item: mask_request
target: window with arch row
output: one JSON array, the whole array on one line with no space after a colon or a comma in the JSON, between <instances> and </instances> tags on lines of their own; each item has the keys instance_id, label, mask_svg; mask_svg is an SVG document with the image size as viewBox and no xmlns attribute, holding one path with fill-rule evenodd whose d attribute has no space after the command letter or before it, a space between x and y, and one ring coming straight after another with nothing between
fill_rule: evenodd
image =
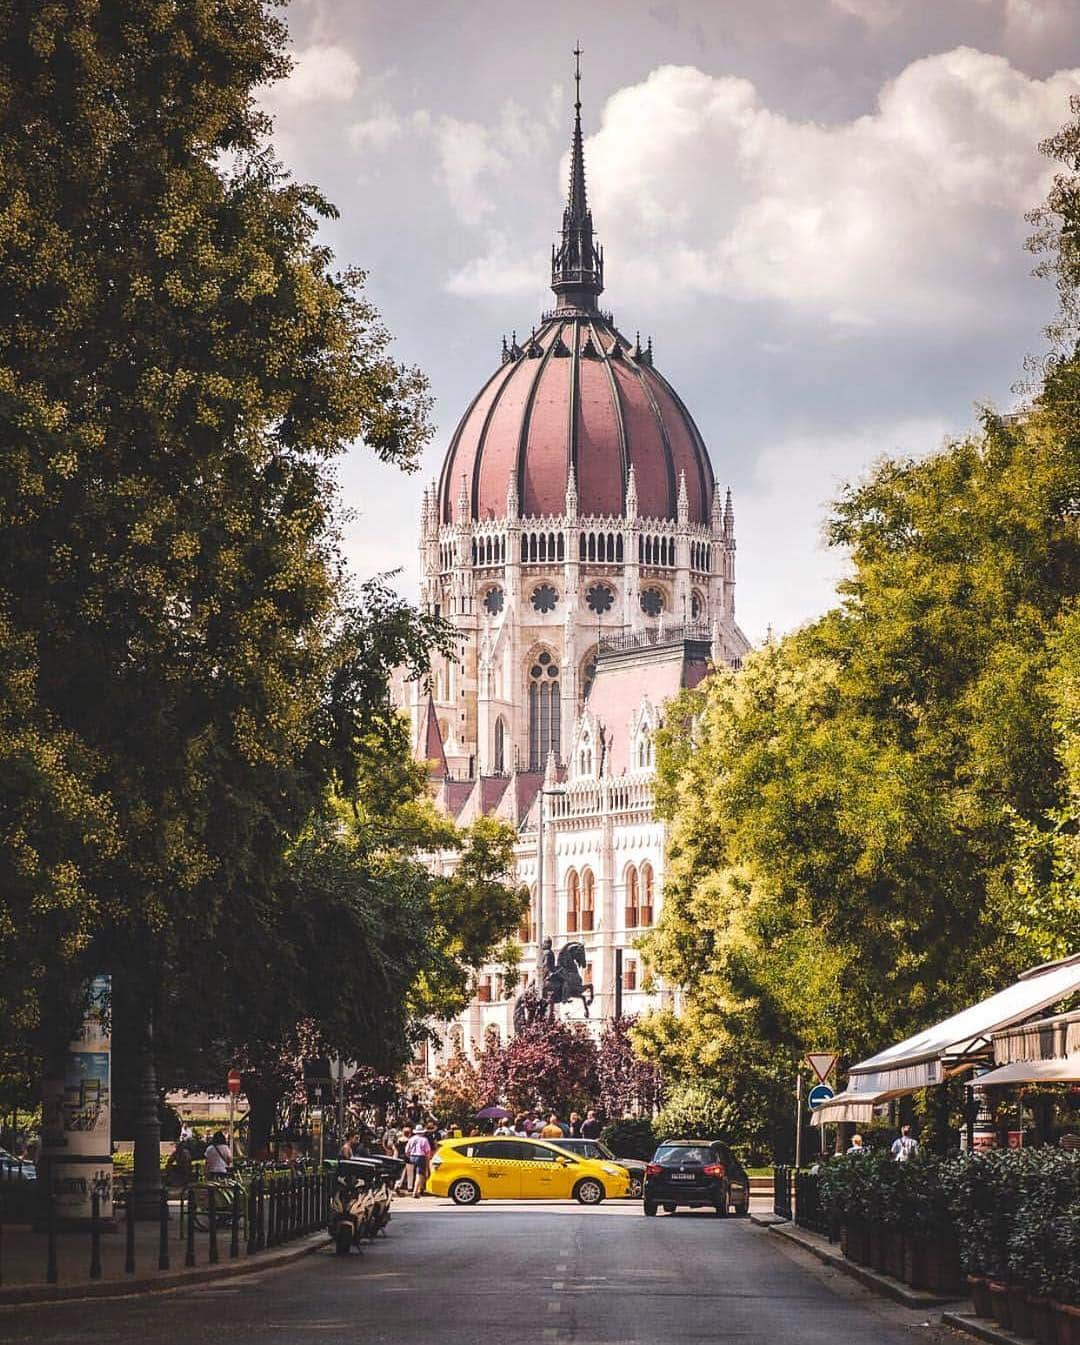
<instances>
[{"instance_id":1,"label":"window with arch row","mask_svg":"<svg viewBox=\"0 0 1080 1345\"><path fill-rule=\"evenodd\" d=\"M543 650L529 669L528 695L529 711L529 745L530 771L544 770L549 753L554 753L557 762L560 758L561 716L559 669L549 652Z\"/></svg>"},{"instance_id":2,"label":"window with arch row","mask_svg":"<svg viewBox=\"0 0 1080 1345\"><path fill-rule=\"evenodd\" d=\"M565 558L565 541L562 533L546 532L531 532L522 534L521 543L521 560L525 563L562 562Z\"/></svg>"},{"instance_id":3,"label":"window with arch row","mask_svg":"<svg viewBox=\"0 0 1080 1345\"><path fill-rule=\"evenodd\" d=\"M527 944L535 941L536 934L535 915L537 889L534 883L529 890L529 905L521 920L518 933L519 941Z\"/></svg>"},{"instance_id":4,"label":"window with arch row","mask_svg":"<svg viewBox=\"0 0 1080 1345\"><path fill-rule=\"evenodd\" d=\"M704 573L709 571L709 543L699 541L691 542L691 569Z\"/></svg>"},{"instance_id":5,"label":"window with arch row","mask_svg":"<svg viewBox=\"0 0 1080 1345\"><path fill-rule=\"evenodd\" d=\"M581 535L579 542L579 560L584 561L602 563L621 563L624 558L624 546L622 534L612 532L602 533L589 532Z\"/></svg>"},{"instance_id":6,"label":"window with arch row","mask_svg":"<svg viewBox=\"0 0 1080 1345\"><path fill-rule=\"evenodd\" d=\"M474 538L472 544L472 561L474 566L500 565L505 563L506 557L506 548L505 537L501 536Z\"/></svg>"},{"instance_id":7,"label":"window with arch row","mask_svg":"<svg viewBox=\"0 0 1080 1345\"><path fill-rule=\"evenodd\" d=\"M673 537L648 535L639 537L639 562L648 565L666 567L671 567L675 565L675 541Z\"/></svg>"},{"instance_id":8,"label":"window with arch row","mask_svg":"<svg viewBox=\"0 0 1080 1345\"><path fill-rule=\"evenodd\" d=\"M595 880L592 870L586 866L579 875L575 868L569 871L566 881L567 907L566 928L568 934L593 931L595 927Z\"/></svg>"},{"instance_id":9,"label":"window with arch row","mask_svg":"<svg viewBox=\"0 0 1080 1345\"><path fill-rule=\"evenodd\" d=\"M624 916L626 929L633 929L652 926L653 922L653 870L649 863L645 862L639 868L633 865L628 866L624 879L625 889Z\"/></svg>"}]
</instances>

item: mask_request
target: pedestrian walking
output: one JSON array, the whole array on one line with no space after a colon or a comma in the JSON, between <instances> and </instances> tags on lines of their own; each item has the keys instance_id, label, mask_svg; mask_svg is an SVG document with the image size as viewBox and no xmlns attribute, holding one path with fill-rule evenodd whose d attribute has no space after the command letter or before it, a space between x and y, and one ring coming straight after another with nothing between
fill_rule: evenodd
<instances>
[{"instance_id":1,"label":"pedestrian walking","mask_svg":"<svg viewBox=\"0 0 1080 1345\"><path fill-rule=\"evenodd\" d=\"M549 1116L548 1121L539 1132L539 1138L544 1139L559 1139L565 1137L563 1128L559 1122L557 1117L554 1113Z\"/></svg>"},{"instance_id":2,"label":"pedestrian walking","mask_svg":"<svg viewBox=\"0 0 1080 1345\"><path fill-rule=\"evenodd\" d=\"M395 1156L403 1162L403 1166L395 1187L397 1191L407 1192L409 1188L409 1183L411 1166L406 1153L407 1144L413 1133L412 1126L406 1125L398 1133L395 1148Z\"/></svg>"},{"instance_id":3,"label":"pedestrian walking","mask_svg":"<svg viewBox=\"0 0 1080 1345\"><path fill-rule=\"evenodd\" d=\"M182 1138L178 1138L173 1151L169 1156L165 1168L165 1180L167 1184L183 1189L192 1184L193 1175L193 1163L187 1142Z\"/></svg>"},{"instance_id":4,"label":"pedestrian walking","mask_svg":"<svg viewBox=\"0 0 1080 1345\"><path fill-rule=\"evenodd\" d=\"M525 1113L519 1113L515 1118L513 1132L516 1138L528 1138L528 1132L525 1127L527 1118Z\"/></svg>"},{"instance_id":5,"label":"pedestrian walking","mask_svg":"<svg viewBox=\"0 0 1080 1345\"><path fill-rule=\"evenodd\" d=\"M406 1157L413 1174L412 1187L413 1198L419 1198L424 1192L426 1186L428 1163L432 1153L432 1147L424 1131L416 1131L406 1143Z\"/></svg>"},{"instance_id":6,"label":"pedestrian walking","mask_svg":"<svg viewBox=\"0 0 1080 1345\"><path fill-rule=\"evenodd\" d=\"M894 1160L901 1163L909 1161L918 1151L918 1143L912 1135L910 1125L906 1124L902 1126L900 1136L892 1143L891 1150Z\"/></svg>"},{"instance_id":7,"label":"pedestrian walking","mask_svg":"<svg viewBox=\"0 0 1080 1345\"><path fill-rule=\"evenodd\" d=\"M208 1178L219 1180L228 1176L233 1161L232 1154L222 1131L216 1131L204 1153L205 1165L205 1173Z\"/></svg>"},{"instance_id":8,"label":"pedestrian walking","mask_svg":"<svg viewBox=\"0 0 1080 1345\"><path fill-rule=\"evenodd\" d=\"M601 1125L595 1110L587 1110L586 1119L582 1122L580 1133L582 1138L598 1138L601 1132Z\"/></svg>"}]
</instances>

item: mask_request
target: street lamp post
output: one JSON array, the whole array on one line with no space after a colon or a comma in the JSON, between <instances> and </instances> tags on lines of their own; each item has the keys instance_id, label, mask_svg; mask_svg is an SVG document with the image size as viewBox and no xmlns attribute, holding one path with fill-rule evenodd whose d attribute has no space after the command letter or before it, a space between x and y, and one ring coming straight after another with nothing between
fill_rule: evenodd
<instances>
[{"instance_id":1,"label":"street lamp post","mask_svg":"<svg viewBox=\"0 0 1080 1345\"><path fill-rule=\"evenodd\" d=\"M538 988L542 991L544 920L544 797L559 797L565 795L566 790L562 788L545 789L542 784L539 790L537 863L538 867L537 886L536 942L537 948L537 974Z\"/></svg>"}]
</instances>

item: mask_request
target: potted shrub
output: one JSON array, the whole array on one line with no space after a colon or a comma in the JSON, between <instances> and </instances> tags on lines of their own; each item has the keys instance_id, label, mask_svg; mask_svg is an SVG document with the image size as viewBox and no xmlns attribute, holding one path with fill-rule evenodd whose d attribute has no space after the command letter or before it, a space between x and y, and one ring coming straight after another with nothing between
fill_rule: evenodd
<instances>
[{"instance_id":1,"label":"potted shrub","mask_svg":"<svg viewBox=\"0 0 1080 1345\"><path fill-rule=\"evenodd\" d=\"M1045 1149L1028 1152L1019 1174L1016 1209L1008 1242L1009 1297L1014 1331L1056 1345L1057 1330L1050 1296L1060 1288L1060 1257L1068 1253L1059 1245L1061 1230L1056 1227L1056 1220L1080 1204L1080 1160L1058 1150Z\"/></svg>"},{"instance_id":2,"label":"potted shrub","mask_svg":"<svg viewBox=\"0 0 1080 1345\"><path fill-rule=\"evenodd\" d=\"M1002 1206L1001 1161L1006 1154L964 1154L955 1165L942 1174L949 1206L959 1242L961 1259L977 1315L988 1317L995 1315L990 1286L991 1282L1002 1285L1001 1302L1007 1312L1007 1296L1004 1290L1004 1282L1007 1272L1007 1222L1012 1212Z\"/></svg>"}]
</instances>

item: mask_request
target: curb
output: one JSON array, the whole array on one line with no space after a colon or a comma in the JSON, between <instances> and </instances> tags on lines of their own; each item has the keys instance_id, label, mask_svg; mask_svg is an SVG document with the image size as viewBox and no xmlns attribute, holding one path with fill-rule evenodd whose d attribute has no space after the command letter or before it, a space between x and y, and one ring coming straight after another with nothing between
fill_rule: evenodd
<instances>
[{"instance_id":1,"label":"curb","mask_svg":"<svg viewBox=\"0 0 1080 1345\"><path fill-rule=\"evenodd\" d=\"M924 1309L958 1303L957 1298L912 1289L888 1276L852 1262L811 1235L785 1221L765 1225L769 1232L780 1236L809 1252L831 1267L859 1281L867 1287L912 1309ZM1006 1340L1012 1345L1013 1337L988 1337L995 1340Z\"/></svg>"},{"instance_id":2,"label":"curb","mask_svg":"<svg viewBox=\"0 0 1080 1345\"><path fill-rule=\"evenodd\" d=\"M222 1263L170 1271L160 1271L151 1276L79 1282L68 1285L13 1285L0 1288L0 1307L22 1307L85 1299L113 1298L164 1292L181 1287L270 1270L289 1264L330 1245L324 1232L320 1232L295 1245L271 1252L256 1253Z\"/></svg>"},{"instance_id":3,"label":"curb","mask_svg":"<svg viewBox=\"0 0 1080 1345\"><path fill-rule=\"evenodd\" d=\"M990 1342L994 1345L1030 1345L1030 1337L1025 1339L1004 1330L995 1324L989 1324L989 1319L980 1318L973 1315L951 1312L945 1312L941 1315L943 1323L968 1334L978 1339Z\"/></svg>"}]
</instances>

